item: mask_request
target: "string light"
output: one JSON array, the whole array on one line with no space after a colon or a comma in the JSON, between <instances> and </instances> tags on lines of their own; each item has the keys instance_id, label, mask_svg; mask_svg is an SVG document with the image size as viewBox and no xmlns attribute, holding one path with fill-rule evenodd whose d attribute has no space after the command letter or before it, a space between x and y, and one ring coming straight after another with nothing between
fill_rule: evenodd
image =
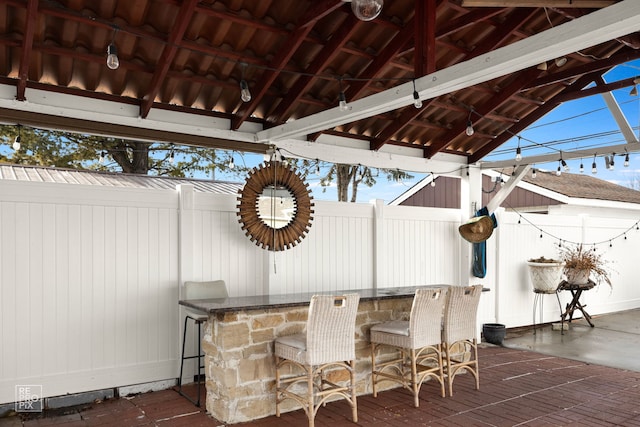
<instances>
[{"instance_id":1,"label":"string light","mask_svg":"<svg viewBox=\"0 0 640 427\"><path fill-rule=\"evenodd\" d=\"M629 167L630 161L629 154L630 153L626 152L625 159L623 165L625 167Z\"/></svg>"},{"instance_id":2,"label":"string light","mask_svg":"<svg viewBox=\"0 0 640 427\"><path fill-rule=\"evenodd\" d=\"M365 21L370 21L376 18L381 12L384 4L384 0L342 0L345 1L351 1L351 5L352 11L356 17L360 20Z\"/></svg>"},{"instance_id":3,"label":"string light","mask_svg":"<svg viewBox=\"0 0 640 427\"><path fill-rule=\"evenodd\" d=\"M423 105L418 92L417 92L415 84L415 80L413 80L413 91L414 105L416 109L418 109L422 107Z\"/></svg>"},{"instance_id":4,"label":"string light","mask_svg":"<svg viewBox=\"0 0 640 427\"><path fill-rule=\"evenodd\" d=\"M18 129L18 134L15 139L12 146L15 151L16 151L20 150L21 146L21 131L22 127L21 125L17 125Z\"/></svg>"},{"instance_id":5,"label":"string light","mask_svg":"<svg viewBox=\"0 0 640 427\"><path fill-rule=\"evenodd\" d=\"M340 88L339 99L339 109L342 111L347 111L349 107L346 100L346 96L343 89L342 84L342 78L340 78L339 81Z\"/></svg>"},{"instance_id":6,"label":"string light","mask_svg":"<svg viewBox=\"0 0 640 427\"><path fill-rule=\"evenodd\" d=\"M581 157L581 162L579 167L579 171L580 173L584 173L584 167L582 158Z\"/></svg>"},{"instance_id":7,"label":"string light","mask_svg":"<svg viewBox=\"0 0 640 427\"><path fill-rule=\"evenodd\" d=\"M107 154L103 151L101 151L100 154L99 158L99 162L100 164L104 164L105 158L105 154Z\"/></svg>"},{"instance_id":8,"label":"string light","mask_svg":"<svg viewBox=\"0 0 640 427\"><path fill-rule=\"evenodd\" d=\"M234 158L232 153L229 161L227 166L228 166L229 169L234 169L235 167Z\"/></svg>"},{"instance_id":9,"label":"string light","mask_svg":"<svg viewBox=\"0 0 640 427\"><path fill-rule=\"evenodd\" d=\"M561 162L560 160L557 168L556 175L557 176L561 176L562 171L561 168Z\"/></svg>"},{"instance_id":10,"label":"string light","mask_svg":"<svg viewBox=\"0 0 640 427\"><path fill-rule=\"evenodd\" d=\"M521 138L518 134L518 144L517 146L515 160L516 162L520 162L522 159L521 148L520 146Z\"/></svg>"},{"instance_id":11,"label":"string light","mask_svg":"<svg viewBox=\"0 0 640 427\"><path fill-rule=\"evenodd\" d=\"M241 95L241 100L246 103L251 101L252 97L248 84L244 77L245 76L245 72L247 65L246 63L240 63L241 69L240 91Z\"/></svg>"},{"instance_id":12,"label":"string light","mask_svg":"<svg viewBox=\"0 0 640 427\"><path fill-rule=\"evenodd\" d=\"M474 132L473 124L471 120L471 115L473 110L471 109L469 112L468 120L466 129L465 131L467 136L471 136L473 135L475 131Z\"/></svg>"},{"instance_id":13,"label":"string light","mask_svg":"<svg viewBox=\"0 0 640 427\"><path fill-rule=\"evenodd\" d=\"M120 64L119 59L117 55L117 48L115 42L115 38L117 31L117 27L114 27L113 35L112 40L107 49L106 65L110 69L114 70L118 69Z\"/></svg>"},{"instance_id":14,"label":"string light","mask_svg":"<svg viewBox=\"0 0 640 427\"><path fill-rule=\"evenodd\" d=\"M617 235L598 242L576 242L564 239L563 239L548 232L539 227L526 217L521 214L514 208L505 202L506 206L508 207L519 216L518 220L518 224L521 224L521 220L525 221L536 229L540 233L538 237L543 238L544 234L545 234L558 241L558 246L561 247L564 245L577 245L592 246L592 251L597 251L597 245L609 244L609 247L612 247L612 242L620 237L627 241L627 233L635 228L636 231L640 231L640 220L636 221L636 223Z\"/></svg>"},{"instance_id":15,"label":"string light","mask_svg":"<svg viewBox=\"0 0 640 427\"><path fill-rule=\"evenodd\" d=\"M593 160L592 167L591 171L593 175L597 174L596 156L596 154L594 154L594 158Z\"/></svg>"},{"instance_id":16,"label":"string light","mask_svg":"<svg viewBox=\"0 0 640 427\"><path fill-rule=\"evenodd\" d=\"M537 172L535 168L533 168L532 171L532 177L534 180L537 176Z\"/></svg>"},{"instance_id":17,"label":"string light","mask_svg":"<svg viewBox=\"0 0 640 427\"><path fill-rule=\"evenodd\" d=\"M321 170L320 169L320 163L319 159L316 159L316 166L315 171L316 175L320 175Z\"/></svg>"},{"instance_id":18,"label":"string light","mask_svg":"<svg viewBox=\"0 0 640 427\"><path fill-rule=\"evenodd\" d=\"M240 82L241 96L241 100L246 103L251 101L252 97L248 84L243 78Z\"/></svg>"},{"instance_id":19,"label":"string light","mask_svg":"<svg viewBox=\"0 0 640 427\"><path fill-rule=\"evenodd\" d=\"M170 164L173 164L175 159L174 146L175 145L171 144L171 148L169 156L169 160Z\"/></svg>"},{"instance_id":20,"label":"string light","mask_svg":"<svg viewBox=\"0 0 640 427\"><path fill-rule=\"evenodd\" d=\"M432 179L430 185L431 187L435 187L436 185L435 180L436 178L433 172L431 172L431 175Z\"/></svg>"}]
</instances>

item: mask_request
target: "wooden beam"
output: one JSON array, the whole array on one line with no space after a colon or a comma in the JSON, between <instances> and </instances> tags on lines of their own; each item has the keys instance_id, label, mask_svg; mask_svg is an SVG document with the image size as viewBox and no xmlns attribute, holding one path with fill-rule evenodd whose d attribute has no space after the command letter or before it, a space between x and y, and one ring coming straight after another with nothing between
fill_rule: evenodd
<instances>
[{"instance_id":1,"label":"wooden beam","mask_svg":"<svg viewBox=\"0 0 640 427\"><path fill-rule=\"evenodd\" d=\"M33 46L34 33L37 21L38 0L29 0L26 12L24 36L22 44L22 50L20 58L20 63L18 77L19 79L17 89L16 99L20 101L26 101L25 92L27 84L29 68Z\"/></svg>"},{"instance_id":2,"label":"wooden beam","mask_svg":"<svg viewBox=\"0 0 640 427\"><path fill-rule=\"evenodd\" d=\"M633 0L624 0L618 3L575 20L561 25L464 62L459 63L416 80L416 86L422 100L431 99L537 65L543 61L549 60L611 40L640 30L640 2ZM413 83L408 82L367 97L351 102L349 112L341 111L337 107L304 117L296 121L257 132L256 141L275 141L305 136L312 133L366 118L413 104Z\"/></svg>"},{"instance_id":3,"label":"wooden beam","mask_svg":"<svg viewBox=\"0 0 640 427\"><path fill-rule=\"evenodd\" d=\"M167 42L160 57L146 95L140 109L140 117L145 118L147 117L157 95L178 50L178 46L184 35L195 9L198 0L190 0L182 3Z\"/></svg>"},{"instance_id":4,"label":"wooden beam","mask_svg":"<svg viewBox=\"0 0 640 427\"><path fill-rule=\"evenodd\" d=\"M462 5L464 7L531 7L535 8L542 7L581 8L604 8L617 2L614 0L463 0Z\"/></svg>"}]
</instances>

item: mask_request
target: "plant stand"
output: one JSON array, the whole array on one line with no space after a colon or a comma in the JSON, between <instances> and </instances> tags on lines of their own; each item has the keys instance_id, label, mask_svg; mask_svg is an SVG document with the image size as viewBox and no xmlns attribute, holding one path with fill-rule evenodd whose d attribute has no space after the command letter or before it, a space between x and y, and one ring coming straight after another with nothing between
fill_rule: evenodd
<instances>
[{"instance_id":1,"label":"plant stand","mask_svg":"<svg viewBox=\"0 0 640 427\"><path fill-rule=\"evenodd\" d=\"M589 280L587 284L572 284L563 280L558 287L558 291L567 290L571 292L572 296L571 302L566 305L566 309L561 316L562 323L564 323L565 318L569 315L569 324L572 320L574 311L577 309L581 311L585 319L592 328L594 325L591 321L591 317L585 310L586 305L584 305L579 301L583 291L591 289L596 285L593 281Z\"/></svg>"},{"instance_id":2,"label":"plant stand","mask_svg":"<svg viewBox=\"0 0 640 427\"><path fill-rule=\"evenodd\" d=\"M562 314L562 308L558 294L558 290L552 291L545 291L537 289L534 289L535 297L534 296L533 315L533 334L536 335L536 309L539 304L540 306L540 324L543 320L544 307L543 300L544 295L555 294L557 299L560 311ZM562 327L562 331L561 334L564 334L564 327ZM562 315L560 319L563 319Z\"/></svg>"}]
</instances>

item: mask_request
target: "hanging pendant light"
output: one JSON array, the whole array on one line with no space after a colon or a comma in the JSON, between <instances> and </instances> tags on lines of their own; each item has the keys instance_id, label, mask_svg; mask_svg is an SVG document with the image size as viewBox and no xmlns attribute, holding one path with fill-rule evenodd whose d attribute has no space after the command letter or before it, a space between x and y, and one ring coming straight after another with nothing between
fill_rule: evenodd
<instances>
[{"instance_id":1,"label":"hanging pendant light","mask_svg":"<svg viewBox=\"0 0 640 427\"><path fill-rule=\"evenodd\" d=\"M114 27L113 35L112 40L107 49L106 64L108 68L113 70L118 69L120 64L119 61L117 50L115 43L115 38L117 31L117 27Z\"/></svg>"},{"instance_id":2,"label":"hanging pendant light","mask_svg":"<svg viewBox=\"0 0 640 427\"><path fill-rule=\"evenodd\" d=\"M423 104L420 98L419 94L416 89L415 80L413 80L413 91L414 107L417 109L421 108L423 105Z\"/></svg>"},{"instance_id":3,"label":"hanging pendant light","mask_svg":"<svg viewBox=\"0 0 640 427\"><path fill-rule=\"evenodd\" d=\"M471 115L473 110L470 110L469 113L468 117L467 126L465 132L467 136L471 136L473 135L475 131L474 132L473 124L471 120Z\"/></svg>"},{"instance_id":4,"label":"hanging pendant light","mask_svg":"<svg viewBox=\"0 0 640 427\"><path fill-rule=\"evenodd\" d=\"M381 12L383 7L384 1L382 0L341 0L347 2L351 2L352 11L357 18L363 21L370 21L376 18Z\"/></svg>"},{"instance_id":5,"label":"hanging pendant light","mask_svg":"<svg viewBox=\"0 0 640 427\"><path fill-rule=\"evenodd\" d=\"M16 151L20 150L21 146L21 130L22 126L21 125L17 125L18 129L18 135L16 136L12 146L15 151Z\"/></svg>"}]
</instances>

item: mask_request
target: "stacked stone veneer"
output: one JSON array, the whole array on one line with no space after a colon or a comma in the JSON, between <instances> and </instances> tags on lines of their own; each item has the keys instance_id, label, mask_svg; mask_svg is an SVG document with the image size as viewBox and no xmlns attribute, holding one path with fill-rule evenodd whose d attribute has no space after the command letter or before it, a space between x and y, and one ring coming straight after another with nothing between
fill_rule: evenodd
<instances>
[{"instance_id":1,"label":"stacked stone veneer","mask_svg":"<svg viewBox=\"0 0 640 427\"><path fill-rule=\"evenodd\" d=\"M276 337L303 332L306 323L308 306L294 308L255 310L212 314L207 324L203 341L205 356L207 397L206 402L207 411L215 418L226 423L237 423L265 417L275 414L275 378L274 341ZM357 315L355 345L356 349L357 387L358 395L371 393L371 364L369 332L371 326L386 320L407 319L411 308L412 297L360 302ZM334 372L333 381L349 380L345 370ZM287 400L281 407L283 411L299 409L293 400Z\"/></svg>"}]
</instances>

